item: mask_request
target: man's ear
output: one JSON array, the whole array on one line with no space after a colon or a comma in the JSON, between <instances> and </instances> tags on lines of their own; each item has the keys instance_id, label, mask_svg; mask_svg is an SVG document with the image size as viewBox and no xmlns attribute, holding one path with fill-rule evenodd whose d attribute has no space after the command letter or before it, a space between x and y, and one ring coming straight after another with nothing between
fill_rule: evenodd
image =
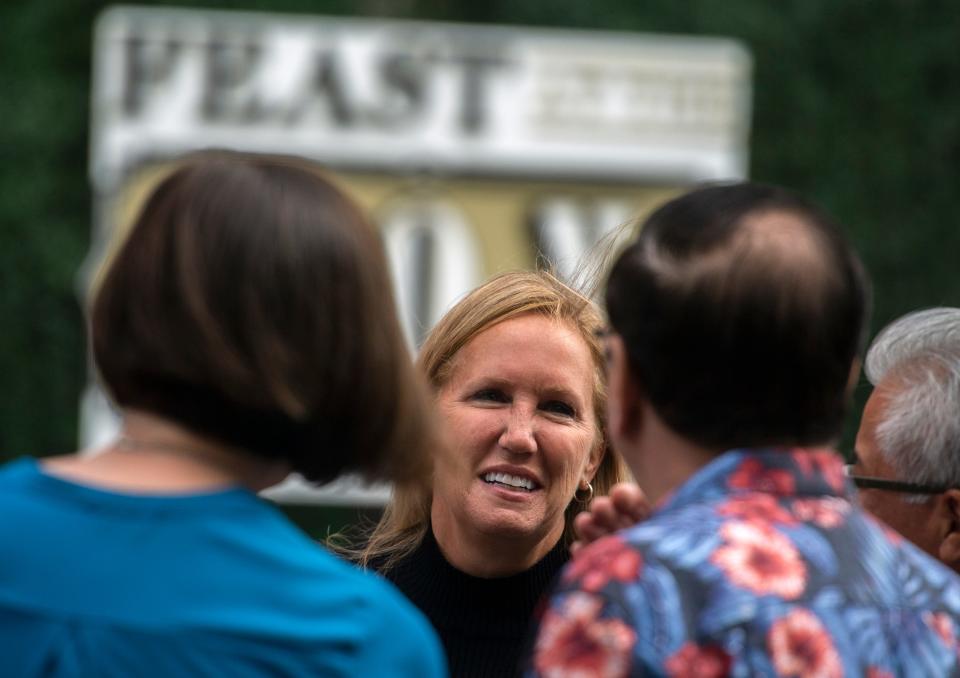
<instances>
[{"instance_id":1,"label":"man's ear","mask_svg":"<svg viewBox=\"0 0 960 678\"><path fill-rule=\"evenodd\" d=\"M938 551L938 558L946 565L956 571L960 572L960 489L951 489L940 496L938 510L941 514L945 528Z\"/></svg>"},{"instance_id":2,"label":"man's ear","mask_svg":"<svg viewBox=\"0 0 960 678\"><path fill-rule=\"evenodd\" d=\"M639 433L642 423L642 401L641 390L630 370L625 344L619 335L615 334L607 339L608 359L608 422L611 439L615 441L634 438Z\"/></svg>"}]
</instances>

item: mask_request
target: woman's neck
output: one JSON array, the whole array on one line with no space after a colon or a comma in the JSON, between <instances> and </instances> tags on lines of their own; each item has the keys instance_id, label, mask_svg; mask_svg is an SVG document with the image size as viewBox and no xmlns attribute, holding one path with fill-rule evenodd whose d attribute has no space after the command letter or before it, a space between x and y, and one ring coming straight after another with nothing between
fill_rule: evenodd
<instances>
[{"instance_id":1,"label":"woman's neck","mask_svg":"<svg viewBox=\"0 0 960 678\"><path fill-rule=\"evenodd\" d=\"M434 503L431 513L432 530L437 543L445 559L460 571L476 577L491 578L511 576L530 569L553 549L562 536L564 523L560 522L558 526L541 536L491 534L473 530L457 521L453 515L446 515Z\"/></svg>"},{"instance_id":2,"label":"woman's neck","mask_svg":"<svg viewBox=\"0 0 960 678\"><path fill-rule=\"evenodd\" d=\"M159 493L184 493L213 490L233 486L242 486L256 492L283 480L290 470L286 463L258 457L239 449L230 447L195 433L168 419L147 412L129 411L125 414L120 436L106 446L90 454L73 455L45 460L44 467L51 473L80 483L132 492Z\"/></svg>"}]
</instances>

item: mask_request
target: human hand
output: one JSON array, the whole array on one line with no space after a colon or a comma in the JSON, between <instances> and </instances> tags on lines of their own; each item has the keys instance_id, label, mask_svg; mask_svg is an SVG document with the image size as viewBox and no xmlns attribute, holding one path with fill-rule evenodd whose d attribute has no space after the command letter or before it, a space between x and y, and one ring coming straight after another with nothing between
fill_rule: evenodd
<instances>
[{"instance_id":1,"label":"human hand","mask_svg":"<svg viewBox=\"0 0 960 678\"><path fill-rule=\"evenodd\" d=\"M576 515L574 522L574 531L577 538L570 548L573 555L581 548L598 539L630 526L647 518L651 511L650 505L642 490L634 483L622 482L615 485L608 496L599 496L592 501L588 510Z\"/></svg>"}]
</instances>

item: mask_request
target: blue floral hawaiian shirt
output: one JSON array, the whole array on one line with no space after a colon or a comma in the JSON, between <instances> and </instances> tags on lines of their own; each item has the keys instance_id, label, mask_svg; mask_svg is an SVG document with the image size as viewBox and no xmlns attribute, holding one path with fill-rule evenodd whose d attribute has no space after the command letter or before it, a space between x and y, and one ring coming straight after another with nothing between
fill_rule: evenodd
<instances>
[{"instance_id":1,"label":"blue floral hawaiian shirt","mask_svg":"<svg viewBox=\"0 0 960 678\"><path fill-rule=\"evenodd\" d=\"M721 455L690 478L645 521L589 546L567 565L541 619L529 674L543 677L661 675L706 678L725 676L798 676L819 678L959 675L960 577L863 512L843 476L840 458L828 450L735 450Z\"/></svg>"}]
</instances>

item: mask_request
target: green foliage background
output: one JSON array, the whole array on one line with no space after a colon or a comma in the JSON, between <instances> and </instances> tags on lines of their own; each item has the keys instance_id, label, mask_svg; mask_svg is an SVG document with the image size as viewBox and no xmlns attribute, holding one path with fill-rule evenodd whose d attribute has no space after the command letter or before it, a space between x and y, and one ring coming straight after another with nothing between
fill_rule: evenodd
<instances>
[{"instance_id":1,"label":"green foliage background","mask_svg":"<svg viewBox=\"0 0 960 678\"><path fill-rule=\"evenodd\" d=\"M785 184L813 197L839 218L865 259L875 283L874 330L907 310L934 305L960 305L960 237L955 196L960 156L960 12L953 2L908 0L627 0L425 0L349 2L345 0L188 1L141 4L410 18L524 25L731 36L743 40L755 58L751 178ZM83 324L74 279L89 242L91 203L86 173L92 29L95 15L107 5L95 0L8 1L0 4L0 363L0 456L68 452L76 446L77 398L85 378ZM865 394L860 388L851 430Z\"/></svg>"}]
</instances>

